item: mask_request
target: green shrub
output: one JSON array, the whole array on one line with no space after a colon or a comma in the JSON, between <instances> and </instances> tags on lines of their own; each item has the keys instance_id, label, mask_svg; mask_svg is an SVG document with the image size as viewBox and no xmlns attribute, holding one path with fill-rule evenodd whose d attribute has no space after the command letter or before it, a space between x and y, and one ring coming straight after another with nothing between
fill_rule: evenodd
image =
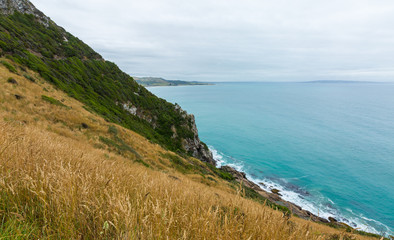
<instances>
[{"instance_id":1,"label":"green shrub","mask_svg":"<svg viewBox=\"0 0 394 240\"><path fill-rule=\"evenodd\" d=\"M206 163L207 167L218 176L223 179L229 181L233 181L234 179L234 178L231 174L221 170L217 168L213 165L209 163Z\"/></svg>"},{"instance_id":2,"label":"green shrub","mask_svg":"<svg viewBox=\"0 0 394 240\"><path fill-rule=\"evenodd\" d=\"M108 132L114 135L115 136L119 135L118 134L118 130L115 126L111 125L110 125L108 129Z\"/></svg>"},{"instance_id":3,"label":"green shrub","mask_svg":"<svg viewBox=\"0 0 394 240\"><path fill-rule=\"evenodd\" d=\"M18 85L16 84L18 84L16 80L14 78L10 77L7 79L8 84L9 83Z\"/></svg>"},{"instance_id":4,"label":"green shrub","mask_svg":"<svg viewBox=\"0 0 394 240\"><path fill-rule=\"evenodd\" d=\"M43 100L50 103L51 104L59 106L68 108L69 107L63 104L63 103L58 100L48 96L43 95L41 96L42 100Z\"/></svg>"},{"instance_id":5,"label":"green shrub","mask_svg":"<svg viewBox=\"0 0 394 240\"><path fill-rule=\"evenodd\" d=\"M193 173L198 171L199 169L193 165L181 159L179 156L167 153L165 154L161 154L161 156L168 159L172 164L174 168L181 172L185 174L188 173Z\"/></svg>"},{"instance_id":6,"label":"green shrub","mask_svg":"<svg viewBox=\"0 0 394 240\"><path fill-rule=\"evenodd\" d=\"M13 73L17 73L17 71L15 67L9 63L5 61L1 61L1 62L9 71Z\"/></svg>"},{"instance_id":7,"label":"green shrub","mask_svg":"<svg viewBox=\"0 0 394 240\"><path fill-rule=\"evenodd\" d=\"M131 146L127 145L123 140L116 136L115 135L115 140L100 136L99 139L99 140L110 148L110 150L114 150L119 154L123 155L127 152L129 152L136 156L137 160L142 158L140 154L134 150Z\"/></svg>"},{"instance_id":8,"label":"green shrub","mask_svg":"<svg viewBox=\"0 0 394 240\"><path fill-rule=\"evenodd\" d=\"M24 73L24 77L30 81L34 83L35 81L35 80L32 76L25 74Z\"/></svg>"}]
</instances>

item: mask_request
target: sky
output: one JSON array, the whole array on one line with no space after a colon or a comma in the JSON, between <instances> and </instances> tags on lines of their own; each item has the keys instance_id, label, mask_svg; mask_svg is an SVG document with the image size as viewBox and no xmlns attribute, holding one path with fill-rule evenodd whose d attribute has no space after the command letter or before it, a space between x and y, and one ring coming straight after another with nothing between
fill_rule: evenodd
<instances>
[{"instance_id":1,"label":"sky","mask_svg":"<svg viewBox=\"0 0 394 240\"><path fill-rule=\"evenodd\" d=\"M124 71L133 76L161 77L172 80L207 81L213 82L230 81L298 81L332 80L375 81L394 81L394 1L390 0L274 0L106 0L31 0L34 5L62 27L88 44L106 59L115 63Z\"/></svg>"}]
</instances>

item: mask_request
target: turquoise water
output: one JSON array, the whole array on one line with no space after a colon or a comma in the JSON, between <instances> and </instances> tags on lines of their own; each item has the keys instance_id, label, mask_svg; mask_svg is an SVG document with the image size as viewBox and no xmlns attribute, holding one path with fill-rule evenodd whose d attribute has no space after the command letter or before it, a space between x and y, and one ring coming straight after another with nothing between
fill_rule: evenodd
<instances>
[{"instance_id":1,"label":"turquoise water","mask_svg":"<svg viewBox=\"0 0 394 240\"><path fill-rule=\"evenodd\" d=\"M265 182L265 189L276 188L282 191L283 197L322 217L331 216L350 225L369 232L393 234L394 220L394 84L362 83L222 83L212 86L158 87L148 89L155 94L171 102L180 104L182 108L195 115L201 139L209 145L219 164L229 164L247 173L248 177L257 182Z\"/></svg>"}]
</instances>

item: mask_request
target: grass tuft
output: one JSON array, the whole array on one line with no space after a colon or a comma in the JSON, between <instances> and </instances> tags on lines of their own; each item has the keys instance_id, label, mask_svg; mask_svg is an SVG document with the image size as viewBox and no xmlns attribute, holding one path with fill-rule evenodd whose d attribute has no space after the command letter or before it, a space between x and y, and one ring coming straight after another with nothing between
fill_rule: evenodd
<instances>
[{"instance_id":1,"label":"grass tuft","mask_svg":"<svg viewBox=\"0 0 394 240\"><path fill-rule=\"evenodd\" d=\"M63 107L67 108L69 107L63 104L63 103L58 100L48 96L44 95L43 96L42 94L41 99L54 105Z\"/></svg>"},{"instance_id":2,"label":"grass tuft","mask_svg":"<svg viewBox=\"0 0 394 240\"><path fill-rule=\"evenodd\" d=\"M11 72L17 74L17 71L15 67L6 61L1 61L2 64Z\"/></svg>"}]
</instances>

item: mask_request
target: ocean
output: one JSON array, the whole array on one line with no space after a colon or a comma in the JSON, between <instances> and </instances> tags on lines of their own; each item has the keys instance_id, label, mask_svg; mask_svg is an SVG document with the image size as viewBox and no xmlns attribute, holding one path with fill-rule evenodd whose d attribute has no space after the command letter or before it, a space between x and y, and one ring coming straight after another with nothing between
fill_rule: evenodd
<instances>
[{"instance_id":1,"label":"ocean","mask_svg":"<svg viewBox=\"0 0 394 240\"><path fill-rule=\"evenodd\" d=\"M325 218L331 216L353 227L369 232L394 235L394 83L336 83L312 82L310 83L220 83L210 86L148 87L152 93L173 103L178 103L184 110L195 115L200 137L211 149L219 165L229 165L247 173L248 178L258 183L265 183L261 187L269 191L272 188L279 189L284 199L290 201L315 214Z\"/></svg>"}]
</instances>

